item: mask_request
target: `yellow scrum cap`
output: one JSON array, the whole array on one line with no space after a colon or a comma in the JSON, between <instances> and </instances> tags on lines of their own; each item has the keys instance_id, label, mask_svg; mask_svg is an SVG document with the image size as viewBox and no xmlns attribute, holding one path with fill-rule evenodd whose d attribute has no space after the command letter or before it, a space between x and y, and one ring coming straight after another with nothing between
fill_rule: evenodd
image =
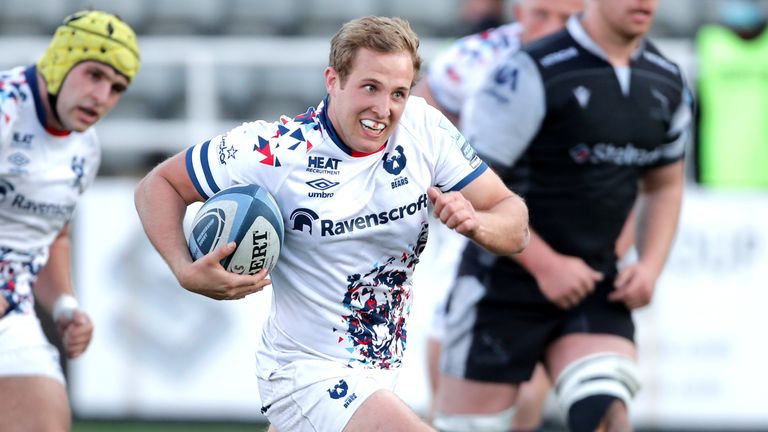
<instances>
[{"instance_id":1,"label":"yellow scrum cap","mask_svg":"<svg viewBox=\"0 0 768 432\"><path fill-rule=\"evenodd\" d=\"M135 33L127 24L114 15L96 10L77 12L65 18L62 25L57 29L47 50L36 65L46 82L48 93L57 95L66 76L73 67L82 61L94 60L111 66L130 80L137 74L140 66L140 57Z\"/></svg>"}]
</instances>

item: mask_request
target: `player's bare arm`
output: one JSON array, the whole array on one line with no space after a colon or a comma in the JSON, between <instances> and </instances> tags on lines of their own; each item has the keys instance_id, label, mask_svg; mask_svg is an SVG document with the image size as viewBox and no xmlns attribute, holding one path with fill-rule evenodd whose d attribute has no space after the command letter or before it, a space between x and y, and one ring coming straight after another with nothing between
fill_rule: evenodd
<instances>
[{"instance_id":1,"label":"player's bare arm","mask_svg":"<svg viewBox=\"0 0 768 432\"><path fill-rule=\"evenodd\" d=\"M225 245L193 263L182 228L182 223L188 204L204 200L197 191L187 173L185 163L185 153L181 152L160 164L149 173L138 185L135 192L135 205L145 231L151 242L170 267L180 284L187 290L218 300L234 300L259 291L272 282L266 278L266 270L254 275L239 275L228 272L218 262L235 250L234 244Z\"/></svg>"},{"instance_id":2,"label":"player's bare arm","mask_svg":"<svg viewBox=\"0 0 768 432\"><path fill-rule=\"evenodd\" d=\"M70 230L69 225L65 225L51 244L49 254L49 258L45 266L41 269L34 287L34 293L37 300L47 311L52 312L54 303L60 295L65 294L73 295L73 291L70 266L71 256L71 243L69 237Z\"/></svg>"},{"instance_id":3,"label":"player's bare arm","mask_svg":"<svg viewBox=\"0 0 768 432\"><path fill-rule=\"evenodd\" d=\"M88 315L80 309L77 301L74 296L71 272L71 244L69 236L70 232L69 225L65 225L51 245L50 250L49 260L40 272L34 287L35 295L42 306L51 313L55 322L66 353L69 358L75 358L82 354L90 344L93 333L93 325Z\"/></svg>"},{"instance_id":4,"label":"player's bare arm","mask_svg":"<svg viewBox=\"0 0 768 432\"><path fill-rule=\"evenodd\" d=\"M187 205L203 199L195 189L191 181L185 173L183 153L179 153L155 167L148 175L139 182L135 191L135 205L145 231L152 243L163 257L177 278L182 269L193 262L186 249L186 241L181 227Z\"/></svg>"},{"instance_id":5,"label":"player's bare arm","mask_svg":"<svg viewBox=\"0 0 768 432\"><path fill-rule=\"evenodd\" d=\"M514 258L533 275L544 295L552 302L561 308L568 309L577 305L589 294L593 292L596 283L603 279L603 274L588 266L584 260L578 257L560 254L550 247L548 243L533 231L531 235L531 240L528 248Z\"/></svg>"},{"instance_id":6,"label":"player's bare arm","mask_svg":"<svg viewBox=\"0 0 768 432\"><path fill-rule=\"evenodd\" d=\"M435 216L449 227L466 236L490 251L500 255L512 255L520 252L528 245L529 237L527 207L522 199L510 191L491 170L487 170L458 193L442 193L436 188L430 188L428 194L435 207Z\"/></svg>"},{"instance_id":7,"label":"player's bare arm","mask_svg":"<svg viewBox=\"0 0 768 432\"><path fill-rule=\"evenodd\" d=\"M675 233L679 217L683 190L683 160L672 164L649 170L641 180L641 188L639 218L641 236L638 243L639 259L637 263L622 270L615 283L616 289L609 297L612 301L620 301L633 310L650 303L657 280L665 264Z\"/></svg>"}]
</instances>

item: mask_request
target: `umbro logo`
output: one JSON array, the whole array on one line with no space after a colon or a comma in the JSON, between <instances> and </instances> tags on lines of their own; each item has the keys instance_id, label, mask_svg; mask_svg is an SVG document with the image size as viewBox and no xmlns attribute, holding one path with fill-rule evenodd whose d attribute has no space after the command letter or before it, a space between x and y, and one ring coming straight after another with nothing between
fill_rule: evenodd
<instances>
[{"instance_id":1,"label":"umbro logo","mask_svg":"<svg viewBox=\"0 0 768 432\"><path fill-rule=\"evenodd\" d=\"M321 192L309 192L308 195L309 197L322 198L328 198L333 197L334 194L331 192L325 192L326 190L334 187L340 184L339 182L335 182L322 178L306 182L306 184L315 189Z\"/></svg>"},{"instance_id":2,"label":"umbro logo","mask_svg":"<svg viewBox=\"0 0 768 432\"><path fill-rule=\"evenodd\" d=\"M30 163L30 159L22 153L18 152L15 152L8 157L7 160L18 167L21 167Z\"/></svg>"},{"instance_id":3,"label":"umbro logo","mask_svg":"<svg viewBox=\"0 0 768 432\"><path fill-rule=\"evenodd\" d=\"M338 185L340 182L335 182L325 179L321 178L310 181L306 182L306 184L317 190L326 190Z\"/></svg>"}]
</instances>

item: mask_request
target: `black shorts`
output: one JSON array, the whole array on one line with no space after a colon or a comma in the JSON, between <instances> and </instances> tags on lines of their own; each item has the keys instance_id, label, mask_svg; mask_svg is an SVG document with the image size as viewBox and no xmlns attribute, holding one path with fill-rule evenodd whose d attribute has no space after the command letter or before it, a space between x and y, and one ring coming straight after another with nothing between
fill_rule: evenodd
<instances>
[{"instance_id":1,"label":"black shorts","mask_svg":"<svg viewBox=\"0 0 768 432\"><path fill-rule=\"evenodd\" d=\"M483 283L475 276L462 276L457 279L450 295L446 320L446 331L441 359L441 369L445 374L472 380L492 382L517 383L529 380L537 362L543 360L547 346L559 337L572 333L610 334L620 336L634 342L634 324L631 312L623 303L608 302L607 295L612 291L616 275L614 271L597 284L594 292L587 297L577 306L569 310L560 309L545 297L532 277L525 275L494 284L491 277Z\"/></svg>"}]
</instances>

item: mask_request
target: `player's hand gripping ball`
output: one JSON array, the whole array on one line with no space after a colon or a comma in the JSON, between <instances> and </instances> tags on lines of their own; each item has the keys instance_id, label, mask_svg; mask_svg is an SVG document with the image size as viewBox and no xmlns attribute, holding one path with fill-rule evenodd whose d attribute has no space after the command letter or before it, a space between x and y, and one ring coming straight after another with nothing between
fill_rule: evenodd
<instances>
[{"instance_id":1,"label":"player's hand gripping ball","mask_svg":"<svg viewBox=\"0 0 768 432\"><path fill-rule=\"evenodd\" d=\"M275 200L270 193L260 186L251 184L234 186L221 190L206 201L196 214L188 240L189 249L193 259L197 260L218 247L233 241L237 244L235 251L220 262L225 269L231 272L241 274L254 274L266 267L269 273L274 267L279 257L284 236L283 218Z\"/></svg>"}]
</instances>

